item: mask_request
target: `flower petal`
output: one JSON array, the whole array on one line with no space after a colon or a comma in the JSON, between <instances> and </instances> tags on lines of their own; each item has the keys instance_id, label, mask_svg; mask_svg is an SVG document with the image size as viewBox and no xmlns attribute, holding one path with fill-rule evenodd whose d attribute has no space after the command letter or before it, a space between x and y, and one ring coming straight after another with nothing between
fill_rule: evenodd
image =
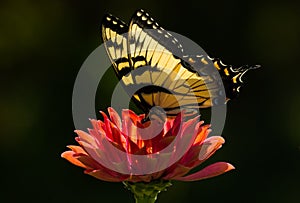
<instances>
[{"instance_id":1,"label":"flower petal","mask_svg":"<svg viewBox=\"0 0 300 203\"><path fill-rule=\"evenodd\" d=\"M75 132L78 136L80 141L82 141L90 144L96 147L98 145L95 140L95 137L81 130L75 130Z\"/></svg>"},{"instance_id":2,"label":"flower petal","mask_svg":"<svg viewBox=\"0 0 300 203\"><path fill-rule=\"evenodd\" d=\"M111 174L104 170L85 170L85 173L90 175L96 178L104 181L115 182L121 182L129 178L130 177L129 175L125 175L121 174L115 175L118 173L113 173Z\"/></svg>"},{"instance_id":3,"label":"flower petal","mask_svg":"<svg viewBox=\"0 0 300 203\"><path fill-rule=\"evenodd\" d=\"M225 140L220 136L213 136L208 138L204 141L204 142L200 151L198 159L202 161L207 159L217 150L224 144Z\"/></svg>"},{"instance_id":4,"label":"flower petal","mask_svg":"<svg viewBox=\"0 0 300 203\"><path fill-rule=\"evenodd\" d=\"M71 163L77 166L84 168L89 168L80 161L76 158L74 156L76 153L72 151L66 151L62 153L61 156L61 157L66 159L67 160Z\"/></svg>"},{"instance_id":5,"label":"flower petal","mask_svg":"<svg viewBox=\"0 0 300 203\"><path fill-rule=\"evenodd\" d=\"M87 154L83 148L79 146L71 145L67 146L67 147L77 154L83 154L87 155Z\"/></svg>"},{"instance_id":6,"label":"flower petal","mask_svg":"<svg viewBox=\"0 0 300 203\"><path fill-rule=\"evenodd\" d=\"M217 176L234 169L234 165L233 167L231 164L224 162L218 162L213 164L212 164L197 172L193 174L183 177L179 177L173 178L174 180L185 181L196 181L200 180Z\"/></svg>"},{"instance_id":7,"label":"flower petal","mask_svg":"<svg viewBox=\"0 0 300 203\"><path fill-rule=\"evenodd\" d=\"M61 157L66 159L71 163L72 163L77 166L87 169L97 168L101 167L95 160L91 158L83 148L79 146L74 146L72 145L67 147L73 151L67 151L61 154Z\"/></svg>"},{"instance_id":8,"label":"flower petal","mask_svg":"<svg viewBox=\"0 0 300 203\"><path fill-rule=\"evenodd\" d=\"M200 126L200 125L204 123L202 122L203 123L199 122L197 126L199 126L198 132L198 134L194 142L194 145L202 143L207 137L208 135L211 131L212 130L208 128L212 127L210 125L206 125Z\"/></svg>"},{"instance_id":9,"label":"flower petal","mask_svg":"<svg viewBox=\"0 0 300 203\"><path fill-rule=\"evenodd\" d=\"M176 164L170 167L166 170L166 174L162 177L162 179L169 180L174 179L176 177L180 177L188 173L191 169L191 168L183 166L184 165L178 164Z\"/></svg>"},{"instance_id":10,"label":"flower petal","mask_svg":"<svg viewBox=\"0 0 300 203\"><path fill-rule=\"evenodd\" d=\"M119 115L118 114L113 108L109 107L108 110L108 112L110 116L110 118L113 124L114 123L121 131L121 120Z\"/></svg>"}]
</instances>

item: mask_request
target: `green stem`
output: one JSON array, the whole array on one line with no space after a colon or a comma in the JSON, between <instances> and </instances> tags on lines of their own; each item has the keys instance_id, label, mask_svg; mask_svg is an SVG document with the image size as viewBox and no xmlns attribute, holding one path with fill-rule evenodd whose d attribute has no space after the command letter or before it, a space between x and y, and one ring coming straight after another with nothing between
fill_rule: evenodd
<instances>
[{"instance_id":1,"label":"green stem","mask_svg":"<svg viewBox=\"0 0 300 203\"><path fill-rule=\"evenodd\" d=\"M137 183L129 182L123 182L127 189L131 191L134 194L135 200L136 203L155 203L156 200L158 195L161 191L166 191L166 188L172 185L170 181L158 180L147 183L143 182L135 182Z\"/></svg>"},{"instance_id":2,"label":"green stem","mask_svg":"<svg viewBox=\"0 0 300 203\"><path fill-rule=\"evenodd\" d=\"M157 198L157 194L155 197L150 196L146 196L140 197L142 196L136 196L135 194L135 203L155 203L155 202Z\"/></svg>"}]
</instances>

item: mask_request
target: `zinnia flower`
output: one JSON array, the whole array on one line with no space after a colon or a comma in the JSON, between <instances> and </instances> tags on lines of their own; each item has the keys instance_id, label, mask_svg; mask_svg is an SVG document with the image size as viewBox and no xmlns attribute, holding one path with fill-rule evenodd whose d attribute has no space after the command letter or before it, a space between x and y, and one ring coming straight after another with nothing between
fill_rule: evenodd
<instances>
[{"instance_id":1,"label":"zinnia flower","mask_svg":"<svg viewBox=\"0 0 300 203\"><path fill-rule=\"evenodd\" d=\"M183 122L184 113L179 114L175 119L168 119L163 123L155 121L142 122L146 115L137 115L130 110L122 110L122 120L113 108L108 108L109 116L102 112L103 120L91 120L93 128L88 130L89 134L80 130L76 130L77 135L76 140L80 146L69 145L70 151L63 152L61 156L70 162L85 169L85 173L104 181L117 182L125 182L128 187L133 190L132 186L136 183L146 184L154 181L164 183L170 180L187 181L195 181L213 177L234 169L231 164L224 162L218 162L205 167L201 170L192 174L188 174L190 170L198 166L204 162L220 148L224 142L223 138L219 136L215 136L207 137L210 132L209 125L203 125L202 121L199 122L199 117Z\"/></svg>"}]
</instances>

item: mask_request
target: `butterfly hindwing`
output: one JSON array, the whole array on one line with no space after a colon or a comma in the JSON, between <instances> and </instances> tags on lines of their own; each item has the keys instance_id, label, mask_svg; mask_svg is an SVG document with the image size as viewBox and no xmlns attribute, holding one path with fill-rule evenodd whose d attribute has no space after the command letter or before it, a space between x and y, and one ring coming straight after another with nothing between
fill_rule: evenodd
<instances>
[{"instance_id":1,"label":"butterfly hindwing","mask_svg":"<svg viewBox=\"0 0 300 203\"><path fill-rule=\"evenodd\" d=\"M245 73L249 70L259 68L260 66L261 65L257 65L249 66L247 65L236 68L231 65L225 65L220 59L216 58L210 58L213 62L214 66L218 71L222 79L224 87L226 92L226 96L227 100L236 98L238 95L243 84L242 78Z\"/></svg>"}]
</instances>

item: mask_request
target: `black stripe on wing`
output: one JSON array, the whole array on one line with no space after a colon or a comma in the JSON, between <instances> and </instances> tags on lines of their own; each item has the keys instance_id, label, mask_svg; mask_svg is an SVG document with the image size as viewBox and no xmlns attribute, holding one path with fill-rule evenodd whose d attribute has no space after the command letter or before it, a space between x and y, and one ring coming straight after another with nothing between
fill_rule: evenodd
<instances>
[{"instance_id":1,"label":"black stripe on wing","mask_svg":"<svg viewBox=\"0 0 300 203\"><path fill-rule=\"evenodd\" d=\"M104 43L105 47L110 59L113 63L114 69L119 79L120 79L125 75L131 71L131 65L130 60L128 56L128 38L127 40L128 25L122 21L118 18L110 14L106 14L108 15L105 15L102 21L102 27L101 25L102 33L102 39Z\"/></svg>"},{"instance_id":2,"label":"black stripe on wing","mask_svg":"<svg viewBox=\"0 0 300 203\"><path fill-rule=\"evenodd\" d=\"M183 47L175 37L169 32L165 30L146 12L142 9L138 9L132 17L129 26L129 28L132 28L135 23L138 26L146 32L154 39L171 52L173 53L173 55L181 57L183 54ZM136 30L131 30L129 29L129 31L133 32Z\"/></svg>"}]
</instances>

